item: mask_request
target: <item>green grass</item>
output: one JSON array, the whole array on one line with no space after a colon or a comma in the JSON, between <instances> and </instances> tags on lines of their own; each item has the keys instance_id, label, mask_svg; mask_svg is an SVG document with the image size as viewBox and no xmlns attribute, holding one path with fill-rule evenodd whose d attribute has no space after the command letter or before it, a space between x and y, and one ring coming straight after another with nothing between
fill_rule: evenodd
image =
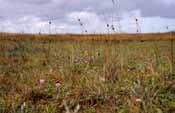
<instances>
[{"instance_id":1,"label":"green grass","mask_svg":"<svg viewBox=\"0 0 175 113\"><path fill-rule=\"evenodd\" d=\"M112 41L59 41L37 40L9 40L4 39L0 41L0 113L70 113L75 113L76 111L79 113L174 113L175 109L175 79L174 75L170 73L172 68L171 61L171 41L145 41L147 42L133 41L118 42ZM61 86L57 87L55 86L58 81L60 82ZM42 85L39 81L42 79L46 81Z\"/></svg>"}]
</instances>

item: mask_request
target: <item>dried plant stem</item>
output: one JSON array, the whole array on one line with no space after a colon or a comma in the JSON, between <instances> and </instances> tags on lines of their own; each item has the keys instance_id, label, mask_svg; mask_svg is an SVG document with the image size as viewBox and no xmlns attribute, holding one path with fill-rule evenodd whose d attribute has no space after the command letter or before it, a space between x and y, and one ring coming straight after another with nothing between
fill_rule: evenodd
<instances>
[{"instance_id":1,"label":"dried plant stem","mask_svg":"<svg viewBox=\"0 0 175 113\"><path fill-rule=\"evenodd\" d=\"M174 42L172 38L171 40L171 60L172 68L171 72L173 75L175 70L174 69L174 47L173 42Z\"/></svg>"},{"instance_id":2,"label":"dried plant stem","mask_svg":"<svg viewBox=\"0 0 175 113\"><path fill-rule=\"evenodd\" d=\"M123 70L123 66L124 64L123 59L123 55L121 54L123 54L121 50L121 44L120 40L118 44L119 52L120 64L120 70Z\"/></svg>"}]
</instances>

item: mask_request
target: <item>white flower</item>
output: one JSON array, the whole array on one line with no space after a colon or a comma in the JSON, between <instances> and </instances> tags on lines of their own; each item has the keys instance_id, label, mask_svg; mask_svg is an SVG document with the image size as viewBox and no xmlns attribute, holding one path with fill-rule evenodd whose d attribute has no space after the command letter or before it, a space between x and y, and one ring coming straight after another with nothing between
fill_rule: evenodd
<instances>
[{"instance_id":1,"label":"white flower","mask_svg":"<svg viewBox=\"0 0 175 113\"><path fill-rule=\"evenodd\" d=\"M45 83L45 80L44 79L40 79L39 83L41 84L41 85Z\"/></svg>"},{"instance_id":2,"label":"white flower","mask_svg":"<svg viewBox=\"0 0 175 113\"><path fill-rule=\"evenodd\" d=\"M22 111L26 106L26 103L24 102L21 106Z\"/></svg>"},{"instance_id":3,"label":"white flower","mask_svg":"<svg viewBox=\"0 0 175 113\"><path fill-rule=\"evenodd\" d=\"M105 77L101 77L98 79L102 82L105 82L106 81Z\"/></svg>"},{"instance_id":4,"label":"white flower","mask_svg":"<svg viewBox=\"0 0 175 113\"><path fill-rule=\"evenodd\" d=\"M52 73L53 71L53 69L50 69L49 72Z\"/></svg>"},{"instance_id":5,"label":"white flower","mask_svg":"<svg viewBox=\"0 0 175 113\"><path fill-rule=\"evenodd\" d=\"M136 99L136 102L142 102L142 99L138 99L140 98Z\"/></svg>"},{"instance_id":6,"label":"white flower","mask_svg":"<svg viewBox=\"0 0 175 113\"><path fill-rule=\"evenodd\" d=\"M61 85L60 83L56 83L55 85L58 89Z\"/></svg>"}]
</instances>

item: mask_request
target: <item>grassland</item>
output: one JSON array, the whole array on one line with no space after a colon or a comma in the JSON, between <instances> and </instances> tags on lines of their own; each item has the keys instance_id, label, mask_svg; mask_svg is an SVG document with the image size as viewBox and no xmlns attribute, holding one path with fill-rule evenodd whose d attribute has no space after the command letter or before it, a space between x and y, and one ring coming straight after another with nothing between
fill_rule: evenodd
<instances>
[{"instance_id":1,"label":"grassland","mask_svg":"<svg viewBox=\"0 0 175 113\"><path fill-rule=\"evenodd\" d=\"M175 42L171 41L175 38L175 33L154 34L112 35L63 35L55 36L57 35L48 36L50 35L9 34L1 34L0 43L0 113L175 113L175 77L173 73L173 69L172 56L175 52Z\"/></svg>"}]
</instances>

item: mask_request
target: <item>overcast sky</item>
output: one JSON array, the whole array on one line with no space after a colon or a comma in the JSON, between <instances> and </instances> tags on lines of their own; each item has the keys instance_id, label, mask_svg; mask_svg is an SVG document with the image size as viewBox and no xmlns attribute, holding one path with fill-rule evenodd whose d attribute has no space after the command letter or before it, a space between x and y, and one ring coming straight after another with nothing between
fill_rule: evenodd
<instances>
[{"instance_id":1,"label":"overcast sky","mask_svg":"<svg viewBox=\"0 0 175 113\"><path fill-rule=\"evenodd\" d=\"M45 33L49 33L49 20L53 23L50 25L51 33L80 33L85 31L86 29L88 33L101 33L112 32L111 25L114 25L115 32L136 32L137 28L135 18L138 18L138 27L141 32L162 32L167 31L166 26L169 26L169 30L175 30L175 0L0 0L0 30L4 32L25 32L36 33L40 32ZM79 18L83 24L81 27L78 20ZM110 24L110 28L107 28L106 24Z\"/></svg>"}]
</instances>

